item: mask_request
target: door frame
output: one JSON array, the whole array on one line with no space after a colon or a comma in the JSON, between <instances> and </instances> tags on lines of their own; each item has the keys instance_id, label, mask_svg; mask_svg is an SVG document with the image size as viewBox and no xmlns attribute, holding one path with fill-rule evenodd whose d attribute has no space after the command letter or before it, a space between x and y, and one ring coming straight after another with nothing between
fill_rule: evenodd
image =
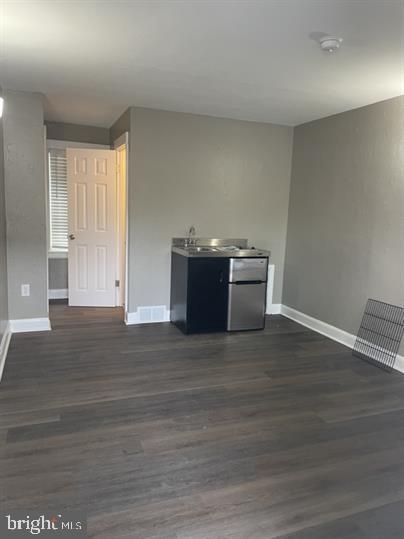
<instances>
[{"instance_id":1,"label":"door frame","mask_svg":"<svg viewBox=\"0 0 404 539\"><path fill-rule=\"evenodd\" d=\"M116 152L116 158L118 159L119 152L125 147L125 175L123 179L125 194L124 221L125 233L125 246L124 244L125 259L124 268L121 267L120 249L122 248L122 239L118 226L117 250L116 261L117 265L116 270L117 279L121 279L122 272L124 275L124 316L126 321L128 309L128 281L129 255L128 251L129 241L128 233L129 229L128 223L129 205L128 189L129 163L129 132L126 131L116 139L113 142L113 148ZM120 179L121 181L120 173L117 166L117 214L118 222L120 222L121 212L122 214L121 196L122 196ZM116 300L116 305L120 306L120 295L117 291Z\"/></svg>"},{"instance_id":2,"label":"door frame","mask_svg":"<svg viewBox=\"0 0 404 539\"><path fill-rule=\"evenodd\" d=\"M47 217L46 221L47 237L47 269L49 266L49 259L65 259L68 264L68 251L52 251L50 248L50 203L49 199L50 195L49 161L48 156L50 150L55 149L67 150L67 148L88 149L111 149L111 146L107 144L89 143L66 140L46 139L45 144L45 167L46 175ZM49 310L49 299L68 299L68 289L53 290L53 292L58 292L58 295L50 297L49 276L49 269L48 268L47 282L47 288L48 308Z\"/></svg>"}]
</instances>

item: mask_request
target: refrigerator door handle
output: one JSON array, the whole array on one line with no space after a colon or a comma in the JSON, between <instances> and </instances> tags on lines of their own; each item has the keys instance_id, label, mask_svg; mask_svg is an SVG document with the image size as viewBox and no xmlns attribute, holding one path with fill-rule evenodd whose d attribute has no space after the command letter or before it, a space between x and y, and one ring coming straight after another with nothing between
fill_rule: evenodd
<instances>
[{"instance_id":1,"label":"refrigerator door handle","mask_svg":"<svg viewBox=\"0 0 404 539\"><path fill-rule=\"evenodd\" d=\"M240 285L248 285L261 284L266 282L267 281L257 280L241 280L233 282L233 284Z\"/></svg>"}]
</instances>

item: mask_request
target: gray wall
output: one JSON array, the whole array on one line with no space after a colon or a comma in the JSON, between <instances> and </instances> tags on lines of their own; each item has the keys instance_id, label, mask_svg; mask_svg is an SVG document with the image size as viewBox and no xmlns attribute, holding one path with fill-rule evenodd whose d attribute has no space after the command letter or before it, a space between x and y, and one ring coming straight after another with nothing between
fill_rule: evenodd
<instances>
[{"instance_id":1,"label":"gray wall","mask_svg":"<svg viewBox=\"0 0 404 539\"><path fill-rule=\"evenodd\" d=\"M43 104L40 95L21 92L6 92L3 123L5 164L5 186L7 229L8 299L9 319L34 318L47 317L47 252L46 229L46 198L44 160ZM31 296L21 297L21 284L31 284Z\"/></svg>"},{"instance_id":2,"label":"gray wall","mask_svg":"<svg viewBox=\"0 0 404 539\"><path fill-rule=\"evenodd\" d=\"M49 289L68 289L68 262L67 258L49 258L48 262L49 268Z\"/></svg>"},{"instance_id":3,"label":"gray wall","mask_svg":"<svg viewBox=\"0 0 404 539\"><path fill-rule=\"evenodd\" d=\"M369 297L399 305L404 303L404 96L299 126L295 129L293 163L283 297L284 304L352 333L357 333L365 303Z\"/></svg>"},{"instance_id":4,"label":"gray wall","mask_svg":"<svg viewBox=\"0 0 404 539\"><path fill-rule=\"evenodd\" d=\"M121 135L126 132L130 132L130 127L131 111L129 107L116 121L110 128L109 132L110 138L110 144L112 148L115 140Z\"/></svg>"},{"instance_id":5,"label":"gray wall","mask_svg":"<svg viewBox=\"0 0 404 539\"><path fill-rule=\"evenodd\" d=\"M185 235L190 225L195 224L197 235L208 237L247 237L253 245L272 250L272 261L276 267L274 302L280 302L281 296L286 235L293 129L287 127L132 107L130 131L130 176L128 193L129 215L129 311L134 312L138 306L157 305L169 306L170 270L170 243L172 237Z\"/></svg>"},{"instance_id":6,"label":"gray wall","mask_svg":"<svg viewBox=\"0 0 404 539\"><path fill-rule=\"evenodd\" d=\"M4 170L3 132L3 123L1 118L0 120L0 344L2 339L9 319L8 312L7 274L7 256L6 233L5 204L5 193Z\"/></svg>"},{"instance_id":7,"label":"gray wall","mask_svg":"<svg viewBox=\"0 0 404 539\"><path fill-rule=\"evenodd\" d=\"M105 128L92 126L64 123L46 121L45 123L47 131L47 139L81 142L85 143L102 144L109 145L109 129Z\"/></svg>"}]
</instances>

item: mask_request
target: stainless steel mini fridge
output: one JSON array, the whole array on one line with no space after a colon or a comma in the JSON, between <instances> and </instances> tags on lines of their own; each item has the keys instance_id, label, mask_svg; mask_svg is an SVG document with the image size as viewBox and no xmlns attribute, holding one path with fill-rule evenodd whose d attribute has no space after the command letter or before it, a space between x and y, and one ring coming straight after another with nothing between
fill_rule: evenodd
<instances>
[{"instance_id":1,"label":"stainless steel mini fridge","mask_svg":"<svg viewBox=\"0 0 404 539\"><path fill-rule=\"evenodd\" d=\"M266 292L267 284L268 258L230 258L229 279L228 310L227 329L230 331L260 329L264 328L265 324Z\"/></svg>"}]
</instances>

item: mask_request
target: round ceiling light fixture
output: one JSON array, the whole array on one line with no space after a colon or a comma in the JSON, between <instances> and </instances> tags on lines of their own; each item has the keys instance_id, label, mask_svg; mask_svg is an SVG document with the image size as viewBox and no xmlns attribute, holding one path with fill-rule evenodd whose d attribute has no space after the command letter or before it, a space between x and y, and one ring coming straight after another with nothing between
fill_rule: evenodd
<instances>
[{"instance_id":1,"label":"round ceiling light fixture","mask_svg":"<svg viewBox=\"0 0 404 539\"><path fill-rule=\"evenodd\" d=\"M340 47L343 40L342 38L337 38L330 36L324 36L319 42L321 49L326 52L331 53L336 52Z\"/></svg>"}]
</instances>

